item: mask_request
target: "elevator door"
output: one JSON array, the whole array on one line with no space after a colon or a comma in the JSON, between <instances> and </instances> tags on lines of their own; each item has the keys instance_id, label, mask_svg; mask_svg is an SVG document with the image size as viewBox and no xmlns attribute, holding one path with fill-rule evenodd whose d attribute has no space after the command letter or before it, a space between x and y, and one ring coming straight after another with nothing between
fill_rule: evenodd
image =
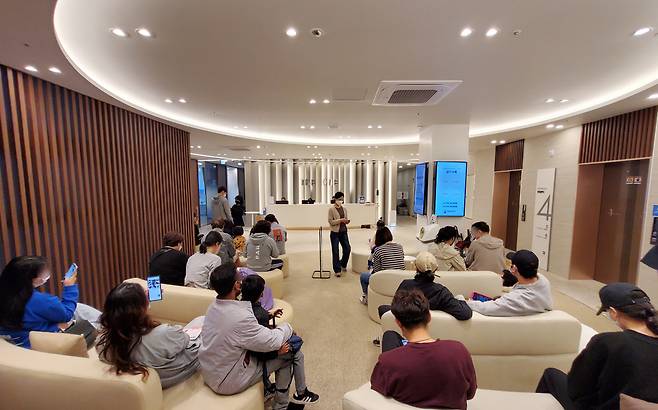
<instances>
[{"instance_id":1,"label":"elevator door","mask_svg":"<svg viewBox=\"0 0 658 410\"><path fill-rule=\"evenodd\" d=\"M506 232L505 245L508 249L517 250L518 222L519 213L520 195L521 171L513 171L509 173L509 188L507 214L507 227Z\"/></svg>"},{"instance_id":2,"label":"elevator door","mask_svg":"<svg viewBox=\"0 0 658 410\"><path fill-rule=\"evenodd\" d=\"M634 283L636 278L639 256L644 204L648 170L648 160L605 163L599 220L595 272L594 279L604 283L608 283L620 281Z\"/></svg>"}]
</instances>

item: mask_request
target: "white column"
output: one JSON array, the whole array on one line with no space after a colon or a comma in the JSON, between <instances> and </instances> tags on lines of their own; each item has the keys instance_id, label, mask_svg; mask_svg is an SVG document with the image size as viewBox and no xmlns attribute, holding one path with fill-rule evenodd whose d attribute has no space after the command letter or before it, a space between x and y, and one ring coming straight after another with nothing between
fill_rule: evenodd
<instances>
[{"instance_id":1,"label":"white column","mask_svg":"<svg viewBox=\"0 0 658 410\"><path fill-rule=\"evenodd\" d=\"M277 160L275 163L275 200L280 200L283 194L283 187L282 168L282 164L281 160Z\"/></svg>"},{"instance_id":2,"label":"white column","mask_svg":"<svg viewBox=\"0 0 658 410\"><path fill-rule=\"evenodd\" d=\"M301 204L302 199L305 199L304 196L303 182L305 170L305 166L302 162L298 162L298 177L297 184L298 200L297 204Z\"/></svg>"},{"instance_id":3,"label":"white column","mask_svg":"<svg viewBox=\"0 0 658 410\"><path fill-rule=\"evenodd\" d=\"M320 198L319 198L321 203L328 203L326 189L327 169L326 165L327 161L323 159L321 162L321 171L319 188L320 192Z\"/></svg>"},{"instance_id":4,"label":"white column","mask_svg":"<svg viewBox=\"0 0 658 410\"><path fill-rule=\"evenodd\" d=\"M338 163L334 161L333 163L332 170L333 173L332 194L335 194L335 192L339 191L339 187L338 182L339 180Z\"/></svg>"},{"instance_id":5,"label":"white column","mask_svg":"<svg viewBox=\"0 0 658 410\"><path fill-rule=\"evenodd\" d=\"M321 201L320 200L319 183L320 172L319 167L320 167L320 163L321 162L317 161L313 163L313 199L317 202Z\"/></svg>"},{"instance_id":6,"label":"white column","mask_svg":"<svg viewBox=\"0 0 658 410\"><path fill-rule=\"evenodd\" d=\"M349 160L349 183L348 187L350 202L357 202L356 193L356 165L354 160Z\"/></svg>"},{"instance_id":7,"label":"white column","mask_svg":"<svg viewBox=\"0 0 658 410\"><path fill-rule=\"evenodd\" d=\"M258 194L259 201L258 212L262 211L265 207L265 188L266 184L265 173L265 163L261 161L257 162L258 170L258 180L259 196Z\"/></svg>"},{"instance_id":8,"label":"white column","mask_svg":"<svg viewBox=\"0 0 658 410\"><path fill-rule=\"evenodd\" d=\"M286 174L287 182L287 195L286 197L290 204L294 203L294 171L293 160L287 160L287 176Z\"/></svg>"},{"instance_id":9,"label":"white column","mask_svg":"<svg viewBox=\"0 0 658 410\"><path fill-rule=\"evenodd\" d=\"M270 197L272 194L271 173L271 164L268 160L264 163L265 165L265 199L264 197L265 203L265 207L269 206L269 201Z\"/></svg>"},{"instance_id":10,"label":"white column","mask_svg":"<svg viewBox=\"0 0 658 410\"><path fill-rule=\"evenodd\" d=\"M359 163L356 163L355 174L356 181L355 188L355 196L354 201L357 202L359 198L362 194L362 175L363 171L361 162L357 162Z\"/></svg>"},{"instance_id":11,"label":"white column","mask_svg":"<svg viewBox=\"0 0 658 410\"><path fill-rule=\"evenodd\" d=\"M337 177L338 183L337 190L339 190L344 193L343 180L344 182L343 174L342 163L338 161L337 166Z\"/></svg>"},{"instance_id":12,"label":"white column","mask_svg":"<svg viewBox=\"0 0 658 410\"><path fill-rule=\"evenodd\" d=\"M385 207L384 184L384 176L385 171L384 162L381 160L377 160L377 192L378 214L378 218L383 218L385 215L384 211Z\"/></svg>"},{"instance_id":13,"label":"white column","mask_svg":"<svg viewBox=\"0 0 658 410\"><path fill-rule=\"evenodd\" d=\"M390 226L396 226L397 222L396 223L397 191L397 161L389 160L387 164L386 194L385 196L386 200L385 213L385 223Z\"/></svg>"},{"instance_id":14,"label":"white column","mask_svg":"<svg viewBox=\"0 0 658 410\"><path fill-rule=\"evenodd\" d=\"M365 190L366 202L373 202L373 197L372 193L373 189L373 166L372 161L366 160L365 167L366 165L366 188Z\"/></svg>"}]
</instances>

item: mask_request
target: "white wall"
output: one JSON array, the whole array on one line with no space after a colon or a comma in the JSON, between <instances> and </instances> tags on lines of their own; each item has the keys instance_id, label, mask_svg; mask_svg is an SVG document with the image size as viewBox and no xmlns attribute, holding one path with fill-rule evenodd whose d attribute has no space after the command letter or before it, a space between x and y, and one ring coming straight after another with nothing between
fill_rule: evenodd
<instances>
[{"instance_id":1,"label":"white wall","mask_svg":"<svg viewBox=\"0 0 658 410\"><path fill-rule=\"evenodd\" d=\"M469 153L468 166L468 171L469 179L467 188L471 188L472 192L467 192L467 201L472 202L466 206L470 208L471 214L466 213L470 223L481 221L485 221L490 222L492 215L494 164L495 152L494 148L487 149Z\"/></svg>"},{"instance_id":2,"label":"white wall","mask_svg":"<svg viewBox=\"0 0 658 410\"><path fill-rule=\"evenodd\" d=\"M397 178L396 201L397 205L397 192L406 192L408 196L407 200L407 204L409 208L410 215L414 216L413 215L414 186L415 173L415 169L413 166L412 168L398 169Z\"/></svg>"}]
</instances>

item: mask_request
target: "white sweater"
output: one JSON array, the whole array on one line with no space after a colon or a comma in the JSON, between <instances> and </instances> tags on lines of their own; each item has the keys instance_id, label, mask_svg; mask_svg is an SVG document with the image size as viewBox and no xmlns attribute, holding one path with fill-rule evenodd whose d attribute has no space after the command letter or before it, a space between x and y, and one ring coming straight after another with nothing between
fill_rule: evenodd
<instances>
[{"instance_id":1,"label":"white sweater","mask_svg":"<svg viewBox=\"0 0 658 410\"><path fill-rule=\"evenodd\" d=\"M471 300L467 301L472 310L486 316L523 316L535 314L552 310L553 305L550 282L543 275L538 274L539 279L535 283L527 285L516 284L510 292L495 300L484 302Z\"/></svg>"}]
</instances>

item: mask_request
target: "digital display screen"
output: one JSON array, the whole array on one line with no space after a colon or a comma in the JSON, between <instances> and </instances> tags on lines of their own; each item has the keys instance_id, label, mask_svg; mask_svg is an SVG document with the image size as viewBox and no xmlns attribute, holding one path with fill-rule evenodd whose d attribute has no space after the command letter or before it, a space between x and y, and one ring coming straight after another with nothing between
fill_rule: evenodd
<instances>
[{"instance_id":1,"label":"digital display screen","mask_svg":"<svg viewBox=\"0 0 658 410\"><path fill-rule=\"evenodd\" d=\"M467 172L467 162L437 161L436 166L435 206L434 212L435 216L460 217L465 215L466 180Z\"/></svg>"},{"instance_id":2,"label":"digital display screen","mask_svg":"<svg viewBox=\"0 0 658 410\"><path fill-rule=\"evenodd\" d=\"M162 300L162 292L160 276L149 276L147 279L147 285L148 289L149 301L158 301Z\"/></svg>"},{"instance_id":3,"label":"digital display screen","mask_svg":"<svg viewBox=\"0 0 658 410\"><path fill-rule=\"evenodd\" d=\"M415 180L414 199L414 214L424 215L426 213L425 208L426 199L427 183L427 163L416 164Z\"/></svg>"}]
</instances>

